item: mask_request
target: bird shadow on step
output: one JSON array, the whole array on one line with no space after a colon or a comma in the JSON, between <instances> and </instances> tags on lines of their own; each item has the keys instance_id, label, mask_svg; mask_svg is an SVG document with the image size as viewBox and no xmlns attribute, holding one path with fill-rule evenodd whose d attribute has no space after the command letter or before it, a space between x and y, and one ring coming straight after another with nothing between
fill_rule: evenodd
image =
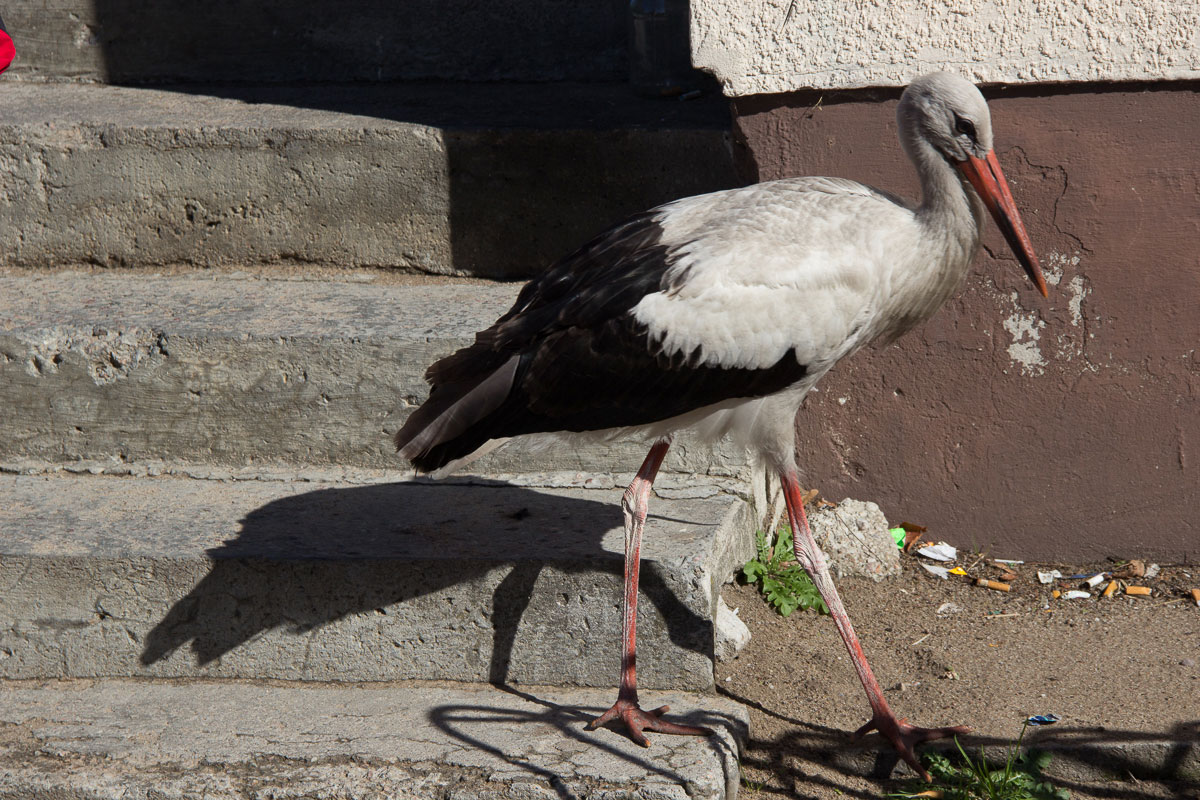
<instances>
[{"instance_id":1,"label":"bird shadow on step","mask_svg":"<svg viewBox=\"0 0 1200 800\"><path fill-rule=\"evenodd\" d=\"M428 719L441 731L466 745L473 752L484 752L528 773L531 778L546 782L560 799L576 798L581 787L588 794L589 773L632 775L643 772L646 782L685 785L696 778L676 768L680 764L690 765L707 760L703 753L708 752L723 766L726 785L736 784L739 777L737 743L746 739L745 723L720 712L700 709L684 710L672 716L673 721L713 729L727 728L734 738L679 736L650 733L651 748L645 749L631 742L625 734L604 728L588 732L583 727L606 709L599 706L583 708L554 701L555 689L520 689L502 684L495 689L526 701L524 707L514 708L508 703L434 706L428 713ZM679 756L679 745L694 747L686 758ZM605 763L609 758L625 765L617 768ZM582 786L572 786L571 778L582 778ZM573 764L573 755L584 754L579 763ZM545 737L545 743L529 745Z\"/></svg>"},{"instance_id":2,"label":"bird shadow on step","mask_svg":"<svg viewBox=\"0 0 1200 800\"><path fill-rule=\"evenodd\" d=\"M248 670L265 677L313 679L443 679L583 685L615 684L618 670L622 570L619 492L599 493L604 500L533 490L491 480L464 485L414 481L393 484L319 489L276 499L246 514L237 536L206 552L212 561L207 574L176 602L145 637L140 661L150 675L196 674L180 651L188 645L202 674L235 675ZM639 666L651 686L658 669L660 685L669 683L681 650L712 658L712 621L673 591L671 574L652 561L643 565L641 613L646 656ZM240 668L220 663L235 650ZM354 677L343 672L347 660L354 661ZM653 515L647 525L647 537L655 536Z\"/></svg>"}]
</instances>

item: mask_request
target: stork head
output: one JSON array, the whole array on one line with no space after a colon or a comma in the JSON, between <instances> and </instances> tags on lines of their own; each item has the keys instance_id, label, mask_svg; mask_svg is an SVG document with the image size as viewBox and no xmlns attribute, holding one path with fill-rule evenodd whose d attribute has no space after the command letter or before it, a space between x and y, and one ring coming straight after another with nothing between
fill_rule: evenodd
<instances>
[{"instance_id":1,"label":"stork head","mask_svg":"<svg viewBox=\"0 0 1200 800\"><path fill-rule=\"evenodd\" d=\"M1026 273L1044 296L1049 295L1046 282L1006 180L993 150L993 137L989 109L981 93L973 84L961 77L950 73L940 72L924 76L912 82L902 95L897 111L903 146L912 157L923 144L948 162L963 175L989 211Z\"/></svg>"}]
</instances>

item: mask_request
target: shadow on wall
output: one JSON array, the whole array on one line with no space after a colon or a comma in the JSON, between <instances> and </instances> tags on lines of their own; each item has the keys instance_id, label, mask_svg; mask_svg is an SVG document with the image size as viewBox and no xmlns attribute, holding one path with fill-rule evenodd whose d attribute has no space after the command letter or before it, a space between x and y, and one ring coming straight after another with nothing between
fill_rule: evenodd
<instances>
[{"instance_id":1,"label":"shadow on wall","mask_svg":"<svg viewBox=\"0 0 1200 800\"><path fill-rule=\"evenodd\" d=\"M482 80L489 81L612 81L624 78L625 36L622 0L504 0L482 4L468 0L407 0L395 4L352 0L332 3L315 0L263 0L253 3L218 0L204 4L171 0L146 4L137 0L93 0L109 82L120 84L212 82L265 83L308 81Z\"/></svg>"},{"instance_id":2,"label":"shadow on wall","mask_svg":"<svg viewBox=\"0 0 1200 800\"><path fill-rule=\"evenodd\" d=\"M602 548L602 536L621 519L616 505L537 492L500 482L478 481L470 486L421 482L317 490L274 501L246 515L239 536L208 552L214 563L208 574L171 608L146 637L140 662L149 667L188 645L198 666L210 666L232 651L280 628L296 638L267 644L276 663L329 662L311 667L315 671L335 669L339 656L331 639L309 641L305 634L350 615L364 616L336 636L354 638L343 647L374 655L384 675L394 679L443 677L419 672L430 664L457 662L476 680L557 683L539 664L538 653L553 645L543 631L567 631L582 651L579 675L565 677L586 683L588 670L599 670L598 683L618 676L622 555ZM712 624L679 601L652 562L643 571L642 592L665 621L671 641L678 647L711 656ZM563 579L542 572L610 574L602 584L568 598ZM475 645L480 627L492 634L491 648ZM495 570L508 570L498 582L486 575ZM479 592L491 590L491 602L481 602ZM540 579L553 588L534 591ZM612 629L612 637L586 632ZM535 622L521 623L527 609Z\"/></svg>"},{"instance_id":3,"label":"shadow on wall","mask_svg":"<svg viewBox=\"0 0 1200 800\"><path fill-rule=\"evenodd\" d=\"M121 85L161 84L179 92L361 115L377 119L437 126L443 131L447 187L426 189L448 193L451 253L437 256L462 271L502 278L527 278L609 225L630 214L676 198L737 185L728 148L718 133L729 130L728 105L712 91L695 102L637 98L628 86L627 0L502 0L496 3L432 0L385 4L356 1L330 3L269 0L260 3L94 0L96 33L108 82ZM704 135L661 135L673 126L704 130Z\"/></svg>"}]
</instances>

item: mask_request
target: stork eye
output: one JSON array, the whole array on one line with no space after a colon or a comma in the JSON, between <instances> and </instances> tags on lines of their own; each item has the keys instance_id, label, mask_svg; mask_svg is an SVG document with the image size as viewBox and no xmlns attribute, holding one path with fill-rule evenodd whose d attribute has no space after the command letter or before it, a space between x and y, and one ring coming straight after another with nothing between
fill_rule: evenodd
<instances>
[{"instance_id":1,"label":"stork eye","mask_svg":"<svg viewBox=\"0 0 1200 800\"><path fill-rule=\"evenodd\" d=\"M976 129L973 123L969 120L955 114L955 129L958 134L962 134L968 136L971 140L976 140Z\"/></svg>"}]
</instances>

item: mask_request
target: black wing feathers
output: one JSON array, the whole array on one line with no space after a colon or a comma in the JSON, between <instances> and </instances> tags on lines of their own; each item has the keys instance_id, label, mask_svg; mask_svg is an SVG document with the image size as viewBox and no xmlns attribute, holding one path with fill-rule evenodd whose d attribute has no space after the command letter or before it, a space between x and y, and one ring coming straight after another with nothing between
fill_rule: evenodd
<instances>
[{"instance_id":1,"label":"black wing feathers","mask_svg":"<svg viewBox=\"0 0 1200 800\"><path fill-rule=\"evenodd\" d=\"M476 334L476 343L431 365L424 376L431 385L479 380L483 371L498 368L514 352L520 351L540 336L557 329L574 326L584 326L625 313L647 294L656 291L669 264L665 248L660 245L661 229L654 220L655 212L646 212L629 219L592 240L556 263L545 273L524 286L512 308L489 328Z\"/></svg>"},{"instance_id":2,"label":"black wing feathers","mask_svg":"<svg viewBox=\"0 0 1200 800\"><path fill-rule=\"evenodd\" d=\"M490 328L476 335L476 343L432 365L425 375L432 386L429 400L411 416L396 437L397 445L419 470L431 471L472 452L492 439L542 432L602 430L656 422L731 398L765 396L801 380L806 371L790 352L769 369L723 368L698 364L689 356L664 354L629 312L648 294L662 290L674 254L662 243L657 211L633 217L583 246L526 286L511 309ZM459 414L467 407L476 418L467 423ZM501 369L512 381L498 381L492 376Z\"/></svg>"}]
</instances>

